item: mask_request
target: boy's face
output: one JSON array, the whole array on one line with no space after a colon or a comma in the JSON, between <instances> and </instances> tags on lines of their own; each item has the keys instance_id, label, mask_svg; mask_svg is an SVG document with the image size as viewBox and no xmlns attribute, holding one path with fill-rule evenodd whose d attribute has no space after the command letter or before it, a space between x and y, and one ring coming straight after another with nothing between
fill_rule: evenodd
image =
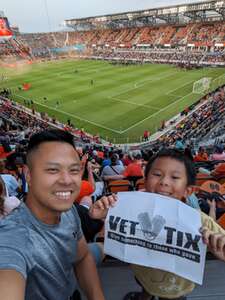
<instances>
[{"instance_id":1,"label":"boy's face","mask_svg":"<svg viewBox=\"0 0 225 300\"><path fill-rule=\"evenodd\" d=\"M172 158L168 157L162 157L156 159L153 164L149 172L145 182L146 191L149 192L155 193L174 198L181 200L187 197L188 194L190 194L192 189L188 184L186 171L184 163Z\"/></svg>"}]
</instances>

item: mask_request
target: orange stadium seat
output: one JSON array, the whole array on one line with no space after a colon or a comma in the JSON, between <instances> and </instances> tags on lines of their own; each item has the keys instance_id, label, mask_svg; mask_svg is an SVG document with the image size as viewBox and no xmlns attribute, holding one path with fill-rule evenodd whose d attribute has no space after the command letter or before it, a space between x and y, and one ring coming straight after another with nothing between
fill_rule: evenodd
<instances>
[{"instance_id":1,"label":"orange stadium seat","mask_svg":"<svg viewBox=\"0 0 225 300\"><path fill-rule=\"evenodd\" d=\"M135 185L135 190L141 190L145 188L145 182L144 178L140 178L142 179L138 179Z\"/></svg>"},{"instance_id":2,"label":"orange stadium seat","mask_svg":"<svg viewBox=\"0 0 225 300\"><path fill-rule=\"evenodd\" d=\"M108 186L108 191L114 193L126 191L130 191L132 189L132 185L130 184L129 180L111 180L113 181L109 181Z\"/></svg>"},{"instance_id":3,"label":"orange stadium seat","mask_svg":"<svg viewBox=\"0 0 225 300\"><path fill-rule=\"evenodd\" d=\"M225 189L221 184L216 181L212 180L207 180L209 181L205 181L200 187L200 190L202 190L210 193L215 192L219 193L223 195L225 194Z\"/></svg>"},{"instance_id":4,"label":"orange stadium seat","mask_svg":"<svg viewBox=\"0 0 225 300\"><path fill-rule=\"evenodd\" d=\"M225 229L225 212L217 221L217 222L221 227Z\"/></svg>"},{"instance_id":5,"label":"orange stadium seat","mask_svg":"<svg viewBox=\"0 0 225 300\"><path fill-rule=\"evenodd\" d=\"M215 179L210 175L201 173L197 173L196 178L196 185L198 186L200 186L206 181Z\"/></svg>"},{"instance_id":6,"label":"orange stadium seat","mask_svg":"<svg viewBox=\"0 0 225 300\"><path fill-rule=\"evenodd\" d=\"M225 176L222 176L217 179L217 180L220 184L224 185L225 188Z\"/></svg>"}]
</instances>

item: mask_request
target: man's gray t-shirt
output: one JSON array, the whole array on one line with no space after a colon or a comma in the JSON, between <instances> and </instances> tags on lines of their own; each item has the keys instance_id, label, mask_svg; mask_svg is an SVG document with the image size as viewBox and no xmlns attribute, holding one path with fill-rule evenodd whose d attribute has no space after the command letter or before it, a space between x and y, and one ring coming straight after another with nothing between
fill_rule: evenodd
<instances>
[{"instance_id":1,"label":"man's gray t-shirt","mask_svg":"<svg viewBox=\"0 0 225 300\"><path fill-rule=\"evenodd\" d=\"M26 280L26 300L67 300L74 290L76 285L76 280L74 274L73 267L76 260L77 241L82 237L82 232L80 224L80 220L75 207L66 212L61 215L60 223L56 225L48 225L41 222L34 216L23 202L19 207L14 210L10 215L0 221L0 269L11 269L20 272Z\"/></svg>"}]
</instances>

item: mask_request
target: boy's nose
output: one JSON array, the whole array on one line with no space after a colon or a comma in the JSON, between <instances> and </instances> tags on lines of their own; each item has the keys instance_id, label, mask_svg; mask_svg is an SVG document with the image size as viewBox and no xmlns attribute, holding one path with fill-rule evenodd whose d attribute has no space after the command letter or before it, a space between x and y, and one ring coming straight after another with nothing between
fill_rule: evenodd
<instances>
[{"instance_id":1,"label":"boy's nose","mask_svg":"<svg viewBox=\"0 0 225 300\"><path fill-rule=\"evenodd\" d=\"M169 178L166 176L162 176L160 180L160 184L163 185L168 185L169 183Z\"/></svg>"}]
</instances>

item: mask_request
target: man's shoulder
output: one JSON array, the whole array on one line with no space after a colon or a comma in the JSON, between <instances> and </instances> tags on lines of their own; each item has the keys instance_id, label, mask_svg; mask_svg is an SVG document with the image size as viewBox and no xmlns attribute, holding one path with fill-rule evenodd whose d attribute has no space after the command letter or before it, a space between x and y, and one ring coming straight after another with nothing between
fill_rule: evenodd
<instances>
[{"instance_id":1,"label":"man's shoulder","mask_svg":"<svg viewBox=\"0 0 225 300\"><path fill-rule=\"evenodd\" d=\"M74 222L77 223L79 219L79 217L76 205L72 205L72 207L67 211L63 213L63 217L69 219L73 224Z\"/></svg>"},{"instance_id":2,"label":"man's shoulder","mask_svg":"<svg viewBox=\"0 0 225 300\"><path fill-rule=\"evenodd\" d=\"M7 216L0 220L0 244L3 239L10 240L12 242L21 240L21 242L29 238L29 231L30 227L28 226L27 221L26 211L23 204L19 204L21 205L15 209Z\"/></svg>"},{"instance_id":3,"label":"man's shoulder","mask_svg":"<svg viewBox=\"0 0 225 300\"><path fill-rule=\"evenodd\" d=\"M0 223L0 249L3 247L8 247L17 249L17 250L21 249L25 249L30 246L28 246L30 238L29 230L28 229L25 225L9 220L3 219Z\"/></svg>"}]
</instances>

